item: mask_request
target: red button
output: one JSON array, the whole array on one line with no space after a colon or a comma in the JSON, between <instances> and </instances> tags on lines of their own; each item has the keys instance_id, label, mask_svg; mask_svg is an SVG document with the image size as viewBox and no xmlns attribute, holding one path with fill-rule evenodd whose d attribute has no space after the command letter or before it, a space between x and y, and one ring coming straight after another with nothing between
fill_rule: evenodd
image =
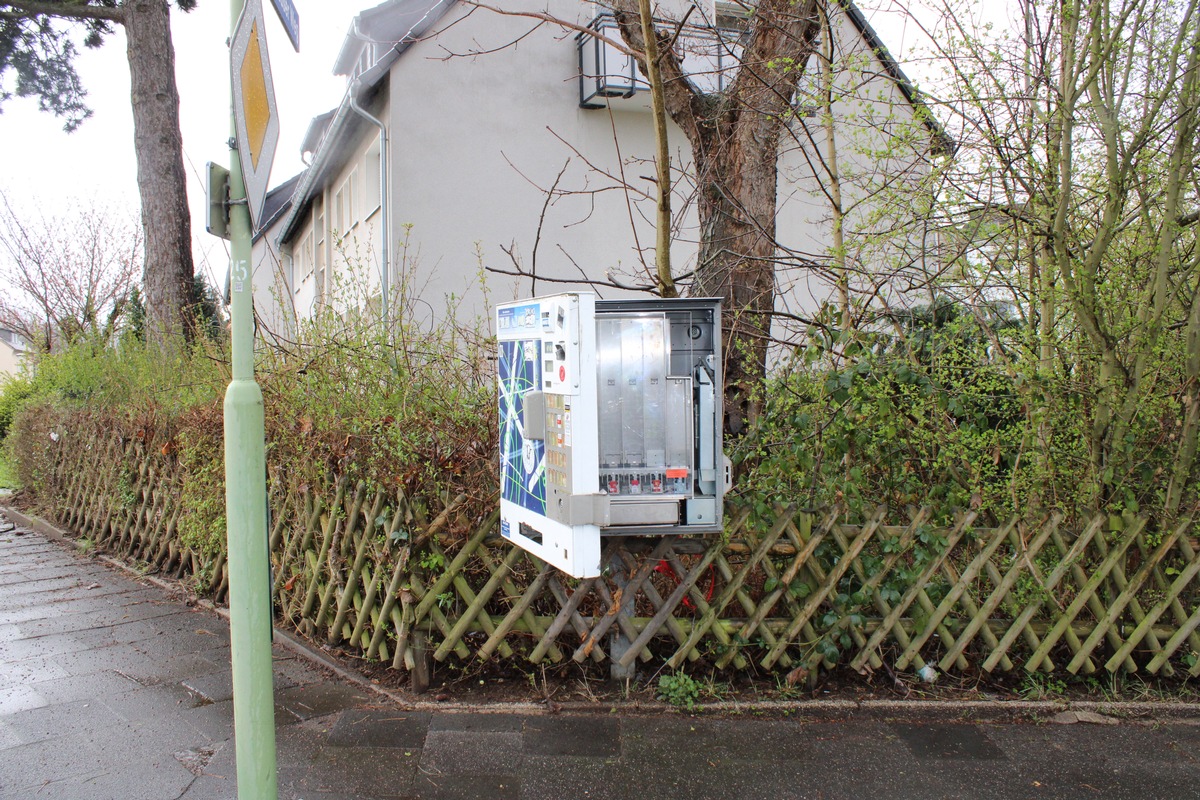
<instances>
[{"instance_id":1,"label":"red button","mask_svg":"<svg viewBox=\"0 0 1200 800\"><path fill-rule=\"evenodd\" d=\"M565 366L560 365L559 370L559 378L560 382L565 382L566 375Z\"/></svg>"}]
</instances>

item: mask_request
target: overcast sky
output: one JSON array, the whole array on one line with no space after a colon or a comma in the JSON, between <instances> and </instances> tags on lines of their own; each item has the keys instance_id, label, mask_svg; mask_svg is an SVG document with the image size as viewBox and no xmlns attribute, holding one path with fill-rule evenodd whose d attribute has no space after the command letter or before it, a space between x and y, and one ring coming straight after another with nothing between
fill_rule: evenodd
<instances>
[{"instance_id":1,"label":"overcast sky","mask_svg":"<svg viewBox=\"0 0 1200 800\"><path fill-rule=\"evenodd\" d=\"M94 114L72 134L63 133L61 120L38 110L35 99L11 99L0 114L0 138L4 152L0 188L22 209L36 204L52 215L62 194L117 204L136 215L139 207L124 30L119 25L100 50L83 50L76 64ZM228 165L229 111L229 59L225 42L230 29L229 2L203 0L187 15L171 9L185 159L198 270L207 264L208 277L223 280L227 262L225 243L204 232L202 173L209 160ZM281 121L280 140L272 172L272 186L301 171L299 142L311 118L338 105L346 80L332 76L332 65L354 14L375 2L327 2L323 0L293 0L300 16L300 54L294 52L269 0L263 0L272 73Z\"/></svg>"},{"instance_id":2,"label":"overcast sky","mask_svg":"<svg viewBox=\"0 0 1200 800\"><path fill-rule=\"evenodd\" d=\"M4 151L0 187L19 208L39 206L52 216L62 195L117 204L137 215L138 203L124 31L118 27L99 50L83 50L76 63L94 113L75 133L65 134L60 119L38 111L35 99L8 100L0 117L0 138ZM203 232L203 165L211 160L228 165L229 107L229 60L225 43L230 27L228 2L201 0L192 13L171 12L181 106L185 167L188 173L197 269L205 271L210 279L223 281L227 263L226 243ZM332 76L332 66L355 13L378 4L376 0L293 0L299 14L301 53L294 52L269 0L262 0L268 23L268 44L281 127L279 144L270 181L275 186L303 169L298 146L311 118L336 106L344 93L345 79ZM871 12L870 5L887 5L887 0L860 3L892 52L900 57L912 46L912 29L906 29L898 15Z\"/></svg>"}]
</instances>

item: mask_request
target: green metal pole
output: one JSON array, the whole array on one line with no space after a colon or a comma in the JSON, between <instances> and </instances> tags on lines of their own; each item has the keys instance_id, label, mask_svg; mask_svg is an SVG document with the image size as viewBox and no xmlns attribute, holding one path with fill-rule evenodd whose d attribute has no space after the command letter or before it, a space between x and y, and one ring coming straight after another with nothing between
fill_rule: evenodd
<instances>
[{"instance_id":1,"label":"green metal pole","mask_svg":"<svg viewBox=\"0 0 1200 800\"><path fill-rule=\"evenodd\" d=\"M232 380L225 396L224 410L230 618L238 800L277 800L272 651L272 626L266 518L264 406L261 390L254 378L251 246L252 229L242 170L235 142L236 126L231 109L230 194ZM231 35L242 12L243 0L231 0Z\"/></svg>"}]
</instances>

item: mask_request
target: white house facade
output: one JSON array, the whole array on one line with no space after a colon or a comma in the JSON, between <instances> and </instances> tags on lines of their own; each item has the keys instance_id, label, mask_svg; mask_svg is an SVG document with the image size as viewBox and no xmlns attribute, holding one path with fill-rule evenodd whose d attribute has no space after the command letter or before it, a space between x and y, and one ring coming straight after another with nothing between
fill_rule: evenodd
<instances>
[{"instance_id":1,"label":"white house facade","mask_svg":"<svg viewBox=\"0 0 1200 800\"><path fill-rule=\"evenodd\" d=\"M304 141L309 170L273 192L255 244L255 304L266 329L287 330L324 303L361 307L388 298L389 307L422 320L485 318L492 302L591 286L603 296L616 297L654 284L654 138L644 83L627 58L593 38L527 17L503 15L452 0L389 0L357 15L334 68L348 79L345 97L337 108L313 120ZM834 248L828 164L837 165L841 227L894 229L896 186L921 180L944 136L915 99L912 88L858 11L851 5L833 15L830 53L853 69L839 72L828 117L802 92L780 156L777 232L781 250L777 281L781 319L802 318L834 293L837 275L852 275L870 291L872 265L846 268L847 247ZM737 70L738 20L723 3L704 0L688 19L685 65L698 85L718 86ZM671 123L669 136L674 175L675 235L671 257L677 274L686 275L695 265L698 238L689 145L682 132ZM619 39L602 3L550 0L536 8ZM661 1L656 12L668 19L682 19L686 0ZM907 259L894 247L853 258Z\"/></svg>"},{"instance_id":2,"label":"white house facade","mask_svg":"<svg viewBox=\"0 0 1200 800\"><path fill-rule=\"evenodd\" d=\"M0 328L0 384L6 379L18 375L24 370L28 348L24 339L20 334L8 329Z\"/></svg>"}]
</instances>

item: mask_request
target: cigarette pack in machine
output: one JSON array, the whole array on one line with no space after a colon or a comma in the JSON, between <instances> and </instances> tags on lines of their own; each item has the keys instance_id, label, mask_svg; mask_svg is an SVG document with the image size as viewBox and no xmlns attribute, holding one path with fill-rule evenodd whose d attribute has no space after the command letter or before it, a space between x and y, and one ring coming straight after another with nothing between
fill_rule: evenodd
<instances>
[{"instance_id":1,"label":"cigarette pack in machine","mask_svg":"<svg viewBox=\"0 0 1200 800\"><path fill-rule=\"evenodd\" d=\"M721 445L720 304L714 299L690 299L603 301L588 293L569 293L500 305L497 310L501 508L501 535L576 578L600 574L601 536L703 534L721 531L723 496L730 472Z\"/></svg>"}]
</instances>

